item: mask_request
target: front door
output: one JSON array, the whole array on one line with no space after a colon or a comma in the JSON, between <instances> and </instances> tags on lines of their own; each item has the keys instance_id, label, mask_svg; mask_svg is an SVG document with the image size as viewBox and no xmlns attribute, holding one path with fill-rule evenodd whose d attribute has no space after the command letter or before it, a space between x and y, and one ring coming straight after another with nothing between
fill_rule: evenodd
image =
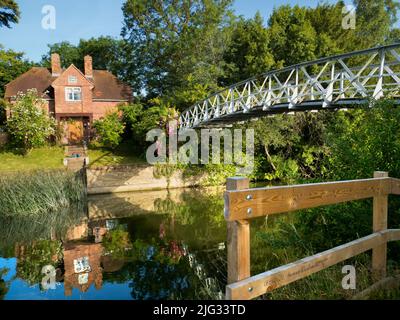
<instances>
[{"instance_id":1,"label":"front door","mask_svg":"<svg viewBox=\"0 0 400 320\"><path fill-rule=\"evenodd\" d=\"M80 119L70 119L68 122L68 140L69 144L80 144L82 141L84 137L84 130L83 121Z\"/></svg>"}]
</instances>

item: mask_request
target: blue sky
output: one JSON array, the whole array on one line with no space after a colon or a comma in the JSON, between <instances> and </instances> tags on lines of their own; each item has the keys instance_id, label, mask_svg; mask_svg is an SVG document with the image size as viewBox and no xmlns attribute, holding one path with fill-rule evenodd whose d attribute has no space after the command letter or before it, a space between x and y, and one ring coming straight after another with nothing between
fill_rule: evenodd
<instances>
[{"instance_id":1,"label":"blue sky","mask_svg":"<svg viewBox=\"0 0 400 320\"><path fill-rule=\"evenodd\" d=\"M13 50L25 52L28 58L34 61L40 61L42 55L47 52L47 44L64 41L68 41L75 44L82 38L86 39L103 35L119 37L122 25L122 12L121 7L125 0L17 0L20 6L22 16L19 24L14 25L12 29L0 28L0 44ZM234 7L236 13L249 17L254 16L258 9L266 20L268 18L274 7L284 4L315 6L321 1L319 0L236 0ZM41 24L43 16L42 9L46 5L53 5L56 9L56 30L47 30L43 29ZM327 2L336 2L335 0L331 0Z\"/></svg>"}]
</instances>

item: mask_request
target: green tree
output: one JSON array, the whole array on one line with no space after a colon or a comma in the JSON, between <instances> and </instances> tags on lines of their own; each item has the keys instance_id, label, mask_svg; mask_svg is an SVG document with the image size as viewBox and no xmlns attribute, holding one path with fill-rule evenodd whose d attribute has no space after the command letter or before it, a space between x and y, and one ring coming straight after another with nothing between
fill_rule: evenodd
<instances>
[{"instance_id":1,"label":"green tree","mask_svg":"<svg viewBox=\"0 0 400 320\"><path fill-rule=\"evenodd\" d=\"M18 23L20 16L20 12L18 4L13 0L0 0L0 27L4 26L10 28L10 24L13 23Z\"/></svg>"},{"instance_id":2,"label":"green tree","mask_svg":"<svg viewBox=\"0 0 400 320\"><path fill-rule=\"evenodd\" d=\"M63 67L67 67L72 64L73 64L77 67L82 69L83 65L83 57L79 51L79 48L67 41L62 42L53 44L48 46L50 51L45 55L42 56L42 60L41 64L46 67L50 67L51 63L51 54L55 53L59 54L61 59L61 63Z\"/></svg>"},{"instance_id":3,"label":"green tree","mask_svg":"<svg viewBox=\"0 0 400 320\"><path fill-rule=\"evenodd\" d=\"M395 0L353 0L356 7L357 20L356 35L355 39L357 47L366 48L378 45L383 45L390 37L390 33L397 20L397 14L400 7L400 3Z\"/></svg>"},{"instance_id":4,"label":"green tree","mask_svg":"<svg viewBox=\"0 0 400 320\"><path fill-rule=\"evenodd\" d=\"M341 113L337 114L336 121L331 124L328 137L327 143L331 151L330 157L328 159L332 178L339 179L350 179L371 178L373 171L388 171L392 177L400 177L400 165L398 160L400 157L400 110L393 101L381 101L374 103L372 108L368 106L345 113Z\"/></svg>"},{"instance_id":5,"label":"green tree","mask_svg":"<svg viewBox=\"0 0 400 320\"><path fill-rule=\"evenodd\" d=\"M18 52L11 50L6 50L0 43L0 98L4 97L5 89L5 85L13 80L22 74L30 69L34 64L30 62L24 58L24 53Z\"/></svg>"},{"instance_id":6,"label":"green tree","mask_svg":"<svg viewBox=\"0 0 400 320\"><path fill-rule=\"evenodd\" d=\"M119 114L116 112L107 115L102 119L95 121L93 126L96 130L96 134L99 138L100 143L105 147L113 149L117 147L121 143L122 139L122 135L125 127L120 118Z\"/></svg>"},{"instance_id":7,"label":"green tree","mask_svg":"<svg viewBox=\"0 0 400 320\"><path fill-rule=\"evenodd\" d=\"M271 46L270 45L271 50L274 54L277 67L287 66L315 59L316 43L317 34L310 21L307 14L307 9L297 6L292 8L289 6L282 6L276 9L275 9L269 20L269 28L271 36L270 40Z\"/></svg>"},{"instance_id":8,"label":"green tree","mask_svg":"<svg viewBox=\"0 0 400 320\"><path fill-rule=\"evenodd\" d=\"M91 38L87 40L81 39L78 45L74 45L66 41L49 45L49 52L42 56L41 64L47 67L50 67L50 58L52 53L56 53L60 54L62 66L67 67L72 64L82 70L84 67L84 55L91 55L93 59L93 68L99 70L108 70L117 76L122 80L127 80L131 78L130 72L132 72L127 61L131 55L130 48L124 40L110 37L100 37L98 38Z\"/></svg>"},{"instance_id":9,"label":"green tree","mask_svg":"<svg viewBox=\"0 0 400 320\"><path fill-rule=\"evenodd\" d=\"M164 104L164 102L159 99L152 99L145 108L142 104L137 103L132 105L124 106L120 108L123 114L123 121L126 125L126 130L125 135L126 139L131 140L133 146L139 151L143 151L148 144L146 141L146 135L148 131L158 128L166 130L167 124L170 121L176 118L177 113L175 109L169 105Z\"/></svg>"},{"instance_id":10,"label":"green tree","mask_svg":"<svg viewBox=\"0 0 400 320\"><path fill-rule=\"evenodd\" d=\"M193 84L205 85L212 91L218 88L217 80L223 73L223 54L228 38L228 28L231 17L230 7L232 0L183 0L177 1L129 0L123 5L124 23L122 35L130 44L133 51L131 65L137 69L137 80L141 87L145 89L148 96L152 98L162 96L170 102L183 90L189 90ZM186 108L192 102L180 101L179 108Z\"/></svg>"},{"instance_id":11,"label":"green tree","mask_svg":"<svg viewBox=\"0 0 400 320\"><path fill-rule=\"evenodd\" d=\"M7 132L9 133L11 142L14 146L21 148L26 155L32 148L43 146L47 143L49 138L55 134L56 123L54 119L50 117L48 113L45 109L46 102L41 98L38 95L36 90L30 90L25 94L19 94L15 103L10 106L11 116L7 122Z\"/></svg>"},{"instance_id":12,"label":"green tree","mask_svg":"<svg viewBox=\"0 0 400 320\"><path fill-rule=\"evenodd\" d=\"M227 64L228 71L226 73L224 83L229 85L270 70L274 63L274 59L270 49L270 38L268 29L265 28L262 16L258 12L253 19L246 20L241 18L235 25L230 43L224 55L224 59Z\"/></svg>"}]
</instances>

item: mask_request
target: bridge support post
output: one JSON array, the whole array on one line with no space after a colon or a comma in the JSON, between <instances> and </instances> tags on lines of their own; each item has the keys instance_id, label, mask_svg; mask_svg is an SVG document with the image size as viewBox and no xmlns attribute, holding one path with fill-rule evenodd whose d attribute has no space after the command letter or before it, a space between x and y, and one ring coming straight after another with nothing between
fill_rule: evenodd
<instances>
[{"instance_id":1,"label":"bridge support post","mask_svg":"<svg viewBox=\"0 0 400 320\"><path fill-rule=\"evenodd\" d=\"M373 233L378 232L386 230L388 226L388 195L381 195L373 197ZM387 242L374 248L372 252L372 265L373 277L376 282L386 277L387 259ZM380 178L389 176L387 172L374 172L374 178Z\"/></svg>"},{"instance_id":2,"label":"bridge support post","mask_svg":"<svg viewBox=\"0 0 400 320\"><path fill-rule=\"evenodd\" d=\"M250 277L250 226L249 221L243 220L228 222L228 258L228 284L230 284ZM249 189L249 178L227 178L227 191L232 190L240 190Z\"/></svg>"}]
</instances>

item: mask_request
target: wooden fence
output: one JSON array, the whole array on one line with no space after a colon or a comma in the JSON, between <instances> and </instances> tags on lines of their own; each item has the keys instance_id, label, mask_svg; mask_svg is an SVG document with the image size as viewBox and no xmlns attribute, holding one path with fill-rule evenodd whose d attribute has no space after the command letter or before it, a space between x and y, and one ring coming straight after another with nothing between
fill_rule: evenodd
<instances>
[{"instance_id":1,"label":"wooden fence","mask_svg":"<svg viewBox=\"0 0 400 320\"><path fill-rule=\"evenodd\" d=\"M372 179L310 184L256 189L249 189L249 180L245 178L228 178L227 183L227 191L225 195L225 218L228 223L228 284L226 288L226 298L230 300L244 300L256 298L275 289L286 285L372 249L372 267L374 278L378 281L386 276L387 242L400 240L400 229L392 230L387 230L388 206L388 194L400 195L400 180L389 177L387 172L375 172ZM259 217L328 205L363 199L373 198L373 234L368 236L326 251L254 276L250 276L250 220Z\"/></svg>"}]
</instances>

